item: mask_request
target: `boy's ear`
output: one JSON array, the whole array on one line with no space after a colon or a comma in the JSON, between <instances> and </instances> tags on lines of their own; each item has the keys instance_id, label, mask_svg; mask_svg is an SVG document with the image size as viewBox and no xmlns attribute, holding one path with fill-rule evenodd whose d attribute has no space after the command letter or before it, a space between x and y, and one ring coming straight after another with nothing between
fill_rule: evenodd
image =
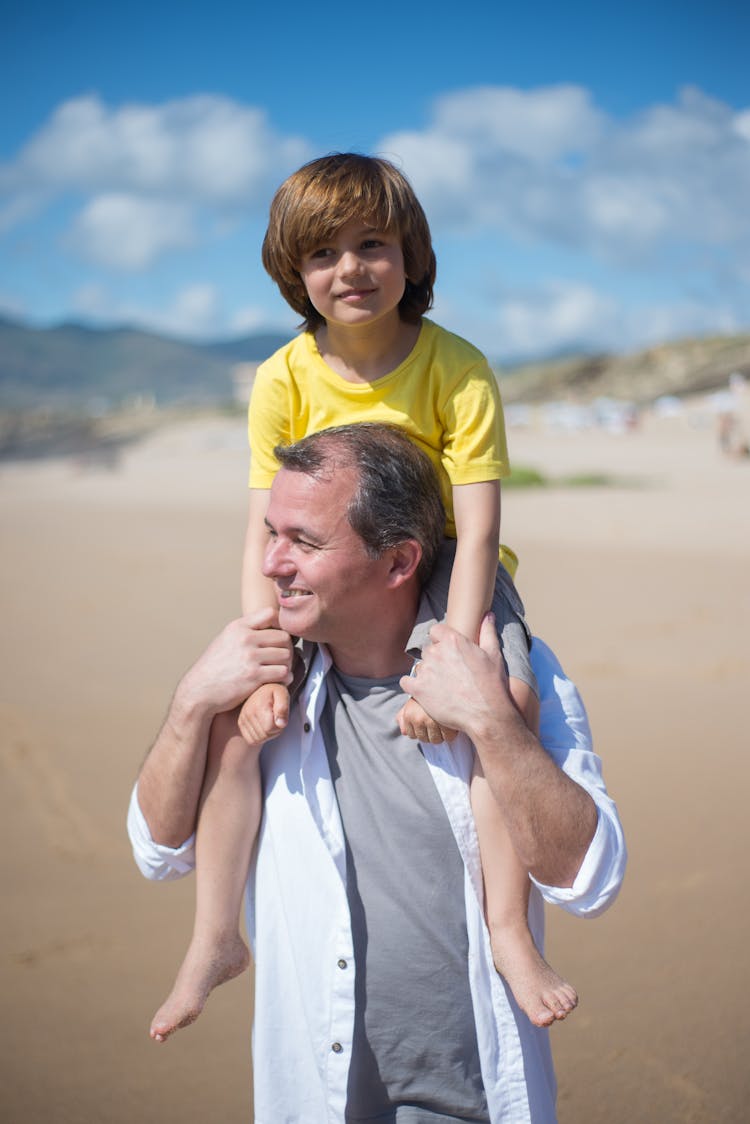
<instances>
[{"instance_id":1,"label":"boy's ear","mask_svg":"<svg viewBox=\"0 0 750 1124\"><path fill-rule=\"evenodd\" d=\"M419 543L413 539L409 539L390 549L390 567L388 573L388 584L394 589L414 577L422 558L422 549Z\"/></svg>"}]
</instances>

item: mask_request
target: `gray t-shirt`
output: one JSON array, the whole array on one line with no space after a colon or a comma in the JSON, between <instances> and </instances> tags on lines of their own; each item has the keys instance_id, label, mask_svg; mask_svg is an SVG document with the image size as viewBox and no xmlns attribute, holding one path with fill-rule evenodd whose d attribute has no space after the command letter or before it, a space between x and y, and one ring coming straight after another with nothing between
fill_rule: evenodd
<instances>
[{"instance_id":1,"label":"gray t-shirt","mask_svg":"<svg viewBox=\"0 0 750 1124\"><path fill-rule=\"evenodd\" d=\"M395 717L405 698L396 679L374 680L344 676L334 668L328 673L328 693L322 728L347 843L347 884L356 961L354 1049L350 1067L346 1120L358 1124L435 1124L452 1121L488 1122L468 977L468 943L464 903L464 877L462 861L446 815L418 743L400 735Z\"/></svg>"}]
</instances>

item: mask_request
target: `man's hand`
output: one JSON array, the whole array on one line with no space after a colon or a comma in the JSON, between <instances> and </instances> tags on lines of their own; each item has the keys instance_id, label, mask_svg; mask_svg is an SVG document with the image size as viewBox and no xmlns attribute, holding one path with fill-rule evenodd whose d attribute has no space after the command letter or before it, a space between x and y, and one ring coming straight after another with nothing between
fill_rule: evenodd
<instances>
[{"instance_id":1,"label":"man's hand","mask_svg":"<svg viewBox=\"0 0 750 1124\"><path fill-rule=\"evenodd\" d=\"M507 675L492 616L488 613L482 621L478 646L444 624L435 625L430 632L430 643L423 651L423 657L414 676L403 676L399 684L442 728L463 730L474 742L487 736L507 714L520 719L509 692Z\"/></svg>"},{"instance_id":2,"label":"man's hand","mask_svg":"<svg viewBox=\"0 0 750 1124\"><path fill-rule=\"evenodd\" d=\"M182 679L175 696L175 704L183 711L200 711L206 718L241 705L262 684L273 683L290 684L292 677L292 645L290 635L279 628L276 610L268 608L230 622L208 647Z\"/></svg>"},{"instance_id":3,"label":"man's hand","mask_svg":"<svg viewBox=\"0 0 750 1124\"><path fill-rule=\"evenodd\" d=\"M292 646L289 634L279 629L276 610L265 609L228 624L183 677L176 690L165 722L141 769L138 782L138 801L155 841L173 847L180 846L194 830L200 794L205 772L209 734L213 720L218 714L238 707L260 686L267 683L286 684L291 682Z\"/></svg>"}]
</instances>

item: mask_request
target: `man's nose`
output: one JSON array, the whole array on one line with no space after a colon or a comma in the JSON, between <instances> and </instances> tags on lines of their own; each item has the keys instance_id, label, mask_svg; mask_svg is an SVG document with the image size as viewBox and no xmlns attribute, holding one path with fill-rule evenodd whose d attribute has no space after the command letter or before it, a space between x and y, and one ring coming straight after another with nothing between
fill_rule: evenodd
<instances>
[{"instance_id":1,"label":"man's nose","mask_svg":"<svg viewBox=\"0 0 750 1124\"><path fill-rule=\"evenodd\" d=\"M264 554L262 568L263 576L272 577L288 574L291 566L286 546L281 539L275 538L268 541Z\"/></svg>"}]
</instances>

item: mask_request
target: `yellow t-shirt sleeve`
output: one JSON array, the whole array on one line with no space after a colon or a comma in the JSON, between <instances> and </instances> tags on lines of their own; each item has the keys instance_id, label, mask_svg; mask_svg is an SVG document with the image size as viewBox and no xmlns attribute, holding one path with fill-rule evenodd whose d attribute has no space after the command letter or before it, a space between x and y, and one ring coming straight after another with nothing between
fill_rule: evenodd
<instances>
[{"instance_id":1,"label":"yellow t-shirt sleeve","mask_svg":"<svg viewBox=\"0 0 750 1124\"><path fill-rule=\"evenodd\" d=\"M289 382L278 369L276 364L269 363L258 366L248 409L248 432L251 455L249 478L249 486L253 488L270 488L279 466L273 451L277 445L291 443L291 419L293 415L292 389Z\"/></svg>"},{"instance_id":2,"label":"yellow t-shirt sleeve","mask_svg":"<svg viewBox=\"0 0 750 1124\"><path fill-rule=\"evenodd\" d=\"M495 377L487 363L482 361L469 369L451 390L442 407L444 441L442 455L443 466L452 485L475 483L506 477L510 471L502 405Z\"/></svg>"}]
</instances>

